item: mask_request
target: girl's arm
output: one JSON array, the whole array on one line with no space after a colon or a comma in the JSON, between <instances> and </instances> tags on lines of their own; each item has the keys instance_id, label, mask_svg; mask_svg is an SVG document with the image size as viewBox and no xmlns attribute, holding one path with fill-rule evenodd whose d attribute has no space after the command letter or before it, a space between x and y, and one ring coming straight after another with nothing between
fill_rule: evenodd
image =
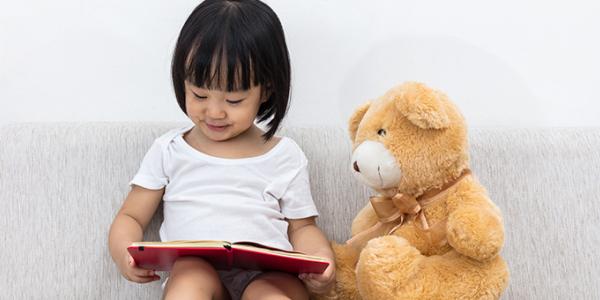
<instances>
[{"instance_id":1,"label":"girl's arm","mask_svg":"<svg viewBox=\"0 0 600 300\"><path fill-rule=\"evenodd\" d=\"M152 271L144 270L136 267L127 251L127 247L133 242L140 242L143 238L143 233L153 216L162 198L164 192L164 188L159 190L152 190L133 185L119 212L117 214L110 228L108 241L110 253L113 259L117 265L123 276L129 280L137 282L149 282L155 280L157 276Z\"/></svg>"},{"instance_id":2,"label":"girl's arm","mask_svg":"<svg viewBox=\"0 0 600 300\"><path fill-rule=\"evenodd\" d=\"M299 274L299 278L305 283L310 292L317 294L323 294L327 292L332 288L335 281L335 261L334 254L329 242L325 236L315 223L315 217L300 219L288 219L288 235L294 250L308 254L323 257L329 260L330 264L328 268L321 274Z\"/></svg>"}]
</instances>

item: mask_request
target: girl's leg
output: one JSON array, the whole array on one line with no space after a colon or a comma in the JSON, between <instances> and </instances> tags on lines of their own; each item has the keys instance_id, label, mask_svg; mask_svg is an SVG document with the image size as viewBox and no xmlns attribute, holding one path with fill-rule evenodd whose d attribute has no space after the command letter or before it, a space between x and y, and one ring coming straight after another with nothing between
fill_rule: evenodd
<instances>
[{"instance_id":1,"label":"girl's leg","mask_svg":"<svg viewBox=\"0 0 600 300\"><path fill-rule=\"evenodd\" d=\"M290 274L279 272L266 272L256 277L245 289L242 296L242 300L251 300L262 299L266 300L275 299L300 299L305 300L309 299L308 293L302 282L296 277Z\"/></svg>"},{"instance_id":2,"label":"girl's leg","mask_svg":"<svg viewBox=\"0 0 600 300\"><path fill-rule=\"evenodd\" d=\"M222 284L218 275L214 268L203 259L196 257L180 257L174 264L164 291L163 299L168 300L177 299L175 300L196 299L229 299L229 295Z\"/></svg>"}]
</instances>

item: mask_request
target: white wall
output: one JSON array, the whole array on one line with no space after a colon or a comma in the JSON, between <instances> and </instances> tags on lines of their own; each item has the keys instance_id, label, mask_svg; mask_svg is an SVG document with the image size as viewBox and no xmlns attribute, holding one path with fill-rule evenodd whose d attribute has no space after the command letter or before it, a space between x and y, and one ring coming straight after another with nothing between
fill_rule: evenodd
<instances>
[{"instance_id":1,"label":"white wall","mask_svg":"<svg viewBox=\"0 0 600 300\"><path fill-rule=\"evenodd\" d=\"M344 126L349 115L356 106L370 98L376 97L395 84L407 80L420 80L445 91L457 103L472 126L600 126L600 18L600 2L579 0L565 1L444 1L273 0L267 1L279 15L287 35L293 66L292 106L286 124L309 125L331 124ZM198 1L173 0L169 1L114 0L0 1L0 123L20 121L58 121L185 120L174 99L169 76L170 57L178 31Z\"/></svg>"}]
</instances>

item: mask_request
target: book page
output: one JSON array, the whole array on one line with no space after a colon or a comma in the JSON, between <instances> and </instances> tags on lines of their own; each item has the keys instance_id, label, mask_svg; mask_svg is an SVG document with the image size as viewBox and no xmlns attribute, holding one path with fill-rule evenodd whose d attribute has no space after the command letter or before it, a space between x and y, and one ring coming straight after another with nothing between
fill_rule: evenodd
<instances>
[{"instance_id":1,"label":"book page","mask_svg":"<svg viewBox=\"0 0 600 300\"><path fill-rule=\"evenodd\" d=\"M130 245L136 247L142 246L163 247L188 247L192 248L197 247L197 248L218 247L223 247L230 248L232 244L226 241L208 240L174 240L176 241L158 242L160 241L152 242L135 242Z\"/></svg>"},{"instance_id":2,"label":"book page","mask_svg":"<svg viewBox=\"0 0 600 300\"><path fill-rule=\"evenodd\" d=\"M237 242L232 244L232 248L240 249L258 252L268 253L282 256L300 258L313 260L327 262L327 260L321 257L308 255L300 252L294 251L285 250L271 247L256 243L250 242Z\"/></svg>"}]
</instances>

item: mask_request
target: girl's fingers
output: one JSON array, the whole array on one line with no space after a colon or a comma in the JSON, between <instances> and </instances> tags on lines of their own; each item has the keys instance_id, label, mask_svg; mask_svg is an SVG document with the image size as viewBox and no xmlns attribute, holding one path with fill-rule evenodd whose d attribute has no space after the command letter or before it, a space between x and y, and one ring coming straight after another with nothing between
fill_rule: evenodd
<instances>
[{"instance_id":1,"label":"girl's fingers","mask_svg":"<svg viewBox=\"0 0 600 300\"><path fill-rule=\"evenodd\" d=\"M160 277L156 275L152 276L145 276L139 277L141 276L135 276L132 281L139 283L146 283L161 279L160 278Z\"/></svg>"},{"instance_id":2,"label":"girl's fingers","mask_svg":"<svg viewBox=\"0 0 600 300\"><path fill-rule=\"evenodd\" d=\"M127 257L129 265L134 267L136 266L135 261L133 258L129 253L127 256Z\"/></svg>"},{"instance_id":3,"label":"girl's fingers","mask_svg":"<svg viewBox=\"0 0 600 300\"><path fill-rule=\"evenodd\" d=\"M309 278L303 280L307 288L308 289L312 292L316 294L322 294L326 293L329 289L329 284L313 279L309 277Z\"/></svg>"},{"instance_id":4,"label":"girl's fingers","mask_svg":"<svg viewBox=\"0 0 600 300\"><path fill-rule=\"evenodd\" d=\"M322 274L308 273L304 273L306 274L300 274L299 277L302 281L309 283L312 285L326 285L329 281L327 277Z\"/></svg>"},{"instance_id":5,"label":"girl's fingers","mask_svg":"<svg viewBox=\"0 0 600 300\"><path fill-rule=\"evenodd\" d=\"M150 276L154 276L155 274L156 273L152 270L148 270L144 269L138 267L135 262L131 256L129 256L130 258L130 262L129 260L130 267L134 270L134 274L138 275L139 276L145 276L143 277Z\"/></svg>"},{"instance_id":6,"label":"girl's fingers","mask_svg":"<svg viewBox=\"0 0 600 300\"><path fill-rule=\"evenodd\" d=\"M141 283L152 282L150 281L160 280L161 277L155 274L150 276L143 275L139 275L135 273L132 273L125 277L130 281Z\"/></svg>"},{"instance_id":7,"label":"girl's fingers","mask_svg":"<svg viewBox=\"0 0 600 300\"><path fill-rule=\"evenodd\" d=\"M134 267L133 270L132 269L134 275L141 277L151 277L155 275L155 273L153 270L149 270L143 269L136 267Z\"/></svg>"},{"instance_id":8,"label":"girl's fingers","mask_svg":"<svg viewBox=\"0 0 600 300\"><path fill-rule=\"evenodd\" d=\"M300 279L304 282L308 284L314 285L315 282L317 282L314 277L314 274L310 273L301 273L303 274L299 274L298 277Z\"/></svg>"},{"instance_id":9,"label":"girl's fingers","mask_svg":"<svg viewBox=\"0 0 600 300\"><path fill-rule=\"evenodd\" d=\"M125 278L133 282L141 283L145 283L161 279L153 270L148 270L138 267L131 255L128 253L126 257L128 265L125 274L127 274Z\"/></svg>"},{"instance_id":10,"label":"girl's fingers","mask_svg":"<svg viewBox=\"0 0 600 300\"><path fill-rule=\"evenodd\" d=\"M310 279L305 279L304 281L308 288L313 291L317 291L320 289L322 284L320 282Z\"/></svg>"}]
</instances>

